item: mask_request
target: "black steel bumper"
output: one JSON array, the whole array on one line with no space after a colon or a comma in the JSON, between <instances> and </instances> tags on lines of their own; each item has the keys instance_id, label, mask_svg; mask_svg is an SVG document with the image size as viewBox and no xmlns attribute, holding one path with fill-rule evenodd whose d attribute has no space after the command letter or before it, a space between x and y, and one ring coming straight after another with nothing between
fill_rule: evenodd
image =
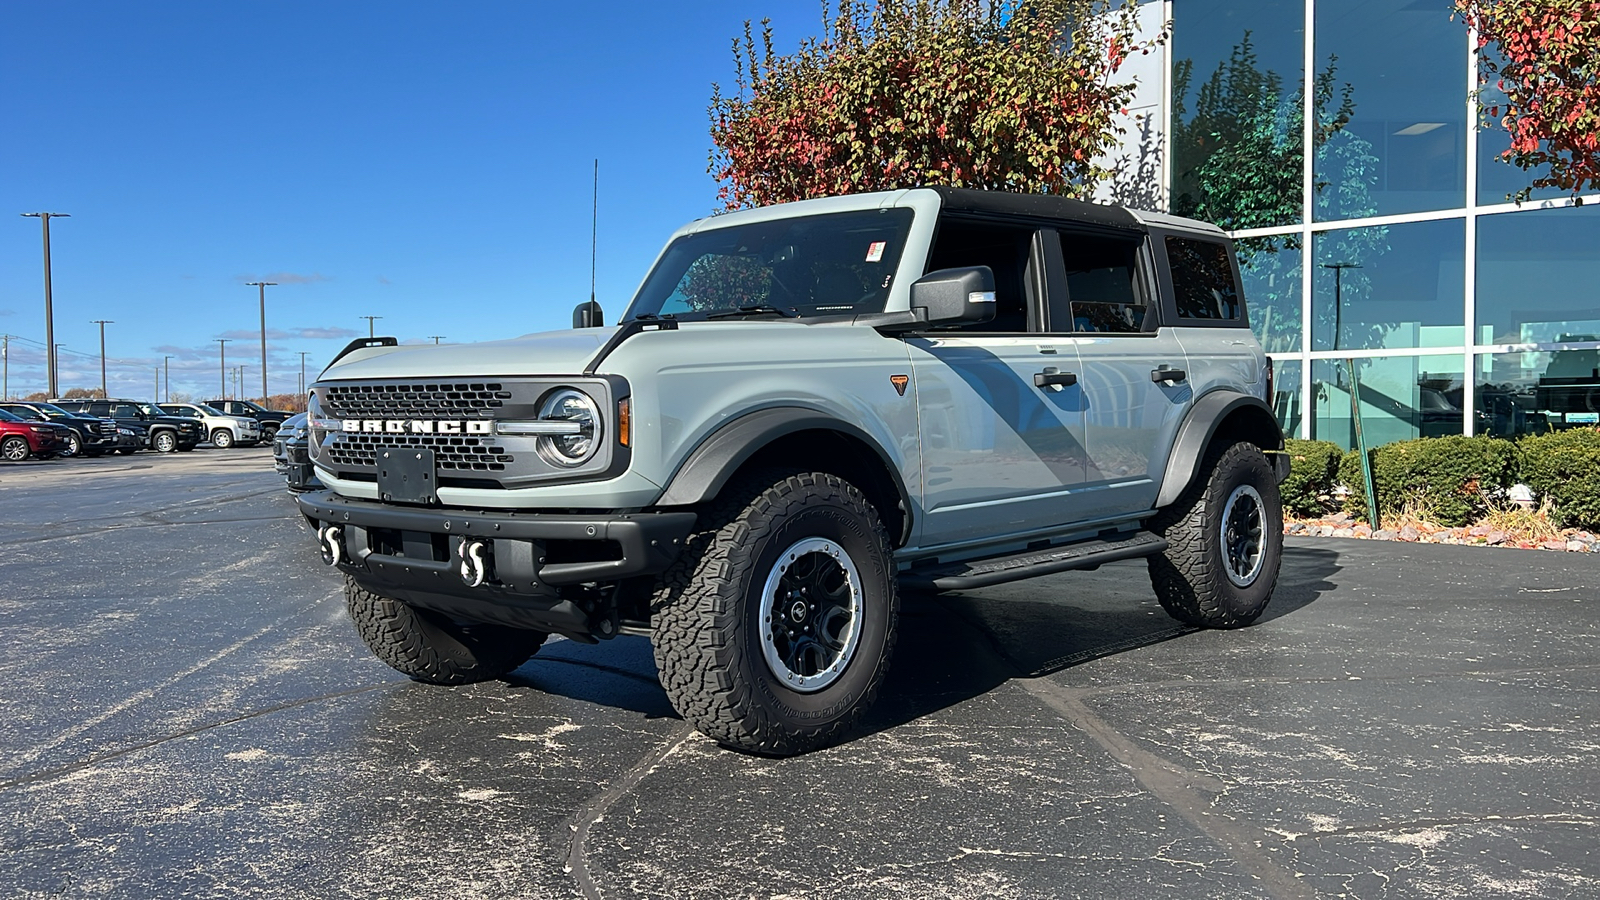
<instances>
[{"instance_id":1,"label":"black steel bumper","mask_svg":"<svg viewBox=\"0 0 1600 900\"><path fill-rule=\"evenodd\" d=\"M612 581L661 573L676 559L696 521L696 513L566 514L450 509L410 508L340 497L326 490L297 496L300 511L320 526L338 526L340 550L336 565L369 591L464 618L545 630L589 640L591 616L581 605L562 597L561 586ZM480 541L489 572L481 585L471 587L462 575L463 546Z\"/></svg>"}]
</instances>

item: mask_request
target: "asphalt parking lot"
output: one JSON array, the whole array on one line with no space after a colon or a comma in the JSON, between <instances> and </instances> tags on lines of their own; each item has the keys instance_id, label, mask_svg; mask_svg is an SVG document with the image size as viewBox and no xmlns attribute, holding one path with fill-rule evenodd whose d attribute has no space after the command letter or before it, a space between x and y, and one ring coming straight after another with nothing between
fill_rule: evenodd
<instances>
[{"instance_id":1,"label":"asphalt parking lot","mask_svg":"<svg viewBox=\"0 0 1600 900\"><path fill-rule=\"evenodd\" d=\"M1156 605L1139 561L961 595L907 597L894 670L871 720L840 747L777 761L727 752L686 728L664 699L645 639L630 636L593 647L555 639L507 680L456 689L413 684L369 656L345 618L339 578L322 566L264 449L0 466L0 711L0 896L41 897L1273 897L1600 897L1600 586L1600 556L1319 539L1290 539L1279 593L1264 622L1240 632L1177 629Z\"/></svg>"}]
</instances>

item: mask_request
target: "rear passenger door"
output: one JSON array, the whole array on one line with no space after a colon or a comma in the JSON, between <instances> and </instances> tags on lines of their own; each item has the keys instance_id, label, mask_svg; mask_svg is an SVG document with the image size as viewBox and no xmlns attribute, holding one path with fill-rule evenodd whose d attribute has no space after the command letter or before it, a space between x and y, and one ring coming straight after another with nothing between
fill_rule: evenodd
<instances>
[{"instance_id":1,"label":"rear passenger door","mask_svg":"<svg viewBox=\"0 0 1600 900\"><path fill-rule=\"evenodd\" d=\"M1164 260L1160 270L1171 283L1165 291L1172 299L1172 318L1178 338L1189 355L1189 382L1198 397L1218 388L1245 389L1265 394L1259 383L1265 375L1266 357L1249 330L1235 259L1222 239L1209 239L1193 234L1156 234L1156 248Z\"/></svg>"},{"instance_id":2,"label":"rear passenger door","mask_svg":"<svg viewBox=\"0 0 1600 900\"><path fill-rule=\"evenodd\" d=\"M1084 489L1074 497L1073 518L1090 519L1142 512L1153 508L1176 432L1193 400L1186 353L1162 306L1151 250L1144 234L1103 229L1079 230L1063 227L1059 233L1063 289L1051 295L1046 327L1051 336L1070 341L1078 357L1085 418L1084 439L1087 453Z\"/></svg>"}]
</instances>

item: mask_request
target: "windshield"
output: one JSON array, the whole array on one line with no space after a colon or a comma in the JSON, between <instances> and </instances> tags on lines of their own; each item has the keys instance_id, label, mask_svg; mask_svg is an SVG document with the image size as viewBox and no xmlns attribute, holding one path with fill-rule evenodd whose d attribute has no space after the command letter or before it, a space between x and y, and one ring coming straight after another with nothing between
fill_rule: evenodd
<instances>
[{"instance_id":1,"label":"windshield","mask_svg":"<svg viewBox=\"0 0 1600 900\"><path fill-rule=\"evenodd\" d=\"M166 416L171 414L155 404L149 403L140 403L135 405L148 416Z\"/></svg>"},{"instance_id":2,"label":"windshield","mask_svg":"<svg viewBox=\"0 0 1600 900\"><path fill-rule=\"evenodd\" d=\"M13 414L2 409L0 409L0 422L12 422L12 423L25 421L25 420Z\"/></svg>"},{"instance_id":3,"label":"windshield","mask_svg":"<svg viewBox=\"0 0 1600 900\"><path fill-rule=\"evenodd\" d=\"M201 404L196 407L203 415L218 416L224 416L226 414L208 405Z\"/></svg>"},{"instance_id":4,"label":"windshield","mask_svg":"<svg viewBox=\"0 0 1600 900\"><path fill-rule=\"evenodd\" d=\"M39 403L34 408L45 415L52 418L68 418L73 417L73 414L53 404Z\"/></svg>"},{"instance_id":5,"label":"windshield","mask_svg":"<svg viewBox=\"0 0 1600 900\"><path fill-rule=\"evenodd\" d=\"M260 412L270 412L266 408L251 401L247 400L239 401L247 408Z\"/></svg>"},{"instance_id":6,"label":"windshield","mask_svg":"<svg viewBox=\"0 0 1600 900\"><path fill-rule=\"evenodd\" d=\"M882 312L913 219L911 209L888 209L799 217L721 228L710 228L674 241L646 280L625 318L658 315L694 320L744 308L768 307L804 317Z\"/></svg>"}]
</instances>

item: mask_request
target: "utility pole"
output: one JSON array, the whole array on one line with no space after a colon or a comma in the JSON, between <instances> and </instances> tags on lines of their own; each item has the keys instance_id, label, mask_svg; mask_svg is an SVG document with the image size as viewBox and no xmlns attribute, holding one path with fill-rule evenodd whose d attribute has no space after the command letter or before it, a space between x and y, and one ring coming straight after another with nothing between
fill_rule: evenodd
<instances>
[{"instance_id":1,"label":"utility pole","mask_svg":"<svg viewBox=\"0 0 1600 900\"><path fill-rule=\"evenodd\" d=\"M155 369L155 393L151 401L155 403L160 403L162 374L162 368L158 366L153 368Z\"/></svg>"},{"instance_id":2,"label":"utility pole","mask_svg":"<svg viewBox=\"0 0 1600 900\"><path fill-rule=\"evenodd\" d=\"M51 261L49 219L56 217L70 217L70 214L39 212L35 213L23 213L23 217L36 217L41 219L43 235L44 282L47 360L47 392L52 397L58 396L56 347L53 337L53 315L51 277Z\"/></svg>"},{"instance_id":3,"label":"utility pole","mask_svg":"<svg viewBox=\"0 0 1600 900\"><path fill-rule=\"evenodd\" d=\"M235 399L244 400L243 394L245 381L245 376L246 366L242 364L237 367L237 374L236 387L235 391L236 395Z\"/></svg>"},{"instance_id":4,"label":"utility pole","mask_svg":"<svg viewBox=\"0 0 1600 900\"><path fill-rule=\"evenodd\" d=\"M357 317L367 319L369 323L369 338L374 337L375 335L374 320L384 318L381 316L359 316Z\"/></svg>"},{"instance_id":5,"label":"utility pole","mask_svg":"<svg viewBox=\"0 0 1600 900\"><path fill-rule=\"evenodd\" d=\"M227 399L227 381L225 357L225 344L232 339L215 339L219 344L220 357L219 358L219 394L221 399Z\"/></svg>"},{"instance_id":6,"label":"utility pole","mask_svg":"<svg viewBox=\"0 0 1600 900\"><path fill-rule=\"evenodd\" d=\"M307 392L305 368L305 360L308 354L308 351L299 351L300 360L299 394L303 399Z\"/></svg>"},{"instance_id":7,"label":"utility pole","mask_svg":"<svg viewBox=\"0 0 1600 900\"><path fill-rule=\"evenodd\" d=\"M441 339L447 336L435 335L431 335L430 338L434 340L435 344L438 345Z\"/></svg>"},{"instance_id":8,"label":"utility pole","mask_svg":"<svg viewBox=\"0 0 1600 900\"><path fill-rule=\"evenodd\" d=\"M268 406L267 365L267 353L264 302L264 286L276 286L276 283L261 281L248 283L249 285L258 286L259 291L261 335L262 379L262 406Z\"/></svg>"},{"instance_id":9,"label":"utility pole","mask_svg":"<svg viewBox=\"0 0 1600 900\"><path fill-rule=\"evenodd\" d=\"M91 324L98 324L100 327L100 350L102 377L102 392L104 397L109 397L106 372L105 333L104 326L107 324L114 324L114 320L91 320Z\"/></svg>"},{"instance_id":10,"label":"utility pole","mask_svg":"<svg viewBox=\"0 0 1600 900\"><path fill-rule=\"evenodd\" d=\"M0 399L9 399L9 341L11 337L9 334L0 335Z\"/></svg>"},{"instance_id":11,"label":"utility pole","mask_svg":"<svg viewBox=\"0 0 1600 900\"><path fill-rule=\"evenodd\" d=\"M163 368L164 378L166 385L165 400L170 402L170 355L163 356Z\"/></svg>"}]
</instances>

